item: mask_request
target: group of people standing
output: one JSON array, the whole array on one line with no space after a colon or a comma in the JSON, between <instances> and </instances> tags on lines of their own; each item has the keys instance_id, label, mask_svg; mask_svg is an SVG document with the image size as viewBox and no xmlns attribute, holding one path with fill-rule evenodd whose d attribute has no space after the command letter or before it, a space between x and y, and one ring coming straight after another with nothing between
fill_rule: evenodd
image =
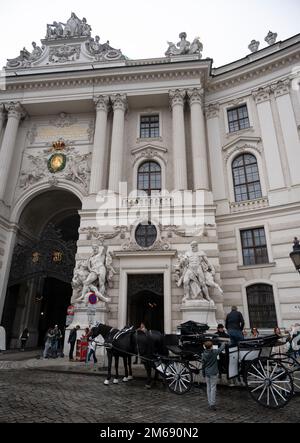
<instances>
[{"instance_id":1,"label":"group of people standing","mask_svg":"<svg viewBox=\"0 0 300 443\"><path fill-rule=\"evenodd\" d=\"M63 356L63 347L62 343L63 335L61 331L58 326L58 325L53 326L55 327L51 327L47 330L45 338L45 345L43 354L43 358L56 358L60 355L62 358Z\"/></svg>"}]
</instances>

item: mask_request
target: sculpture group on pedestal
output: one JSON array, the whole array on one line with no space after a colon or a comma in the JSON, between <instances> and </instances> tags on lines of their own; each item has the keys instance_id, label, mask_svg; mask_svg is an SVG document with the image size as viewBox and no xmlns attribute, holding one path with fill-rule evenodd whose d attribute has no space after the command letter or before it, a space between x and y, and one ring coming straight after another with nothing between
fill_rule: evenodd
<instances>
[{"instance_id":1,"label":"sculpture group on pedestal","mask_svg":"<svg viewBox=\"0 0 300 443\"><path fill-rule=\"evenodd\" d=\"M201 53L203 50L203 45L200 41L200 37L196 37L192 43L192 44L188 41L186 40L187 36L188 35L184 32L183 32L179 34L180 41L176 45L172 42L168 42L169 47L165 54L167 56L185 55L190 54L188 55L198 54L201 59L202 55Z\"/></svg>"},{"instance_id":2,"label":"sculpture group on pedestal","mask_svg":"<svg viewBox=\"0 0 300 443\"><path fill-rule=\"evenodd\" d=\"M81 21L73 11L70 17L66 23L58 22L55 21L51 24L47 24L47 33L46 38L49 39L65 38L72 37L91 36L91 26L89 26L85 17Z\"/></svg>"},{"instance_id":3,"label":"sculpture group on pedestal","mask_svg":"<svg viewBox=\"0 0 300 443\"><path fill-rule=\"evenodd\" d=\"M112 259L111 255L104 246L96 244L92 246L93 251L89 258L85 261L79 261L76 266L72 282L73 294L71 301L72 304L76 304L83 303L88 304L88 298L91 291L95 294L99 302L101 301L107 303L111 301L106 295L107 292L106 287L112 279L115 273L115 271L112 266Z\"/></svg>"},{"instance_id":4,"label":"sculpture group on pedestal","mask_svg":"<svg viewBox=\"0 0 300 443\"><path fill-rule=\"evenodd\" d=\"M184 297L182 301L184 303L189 300L199 300L213 304L214 303L209 294L209 288L216 288L220 294L224 294L221 288L215 281L215 270L213 265L209 262L205 252L199 251L197 242L192 242L190 246L191 250L182 255L179 256L178 264L176 268L176 272L178 276L178 281L177 283L178 287L183 285L184 291Z\"/></svg>"}]
</instances>

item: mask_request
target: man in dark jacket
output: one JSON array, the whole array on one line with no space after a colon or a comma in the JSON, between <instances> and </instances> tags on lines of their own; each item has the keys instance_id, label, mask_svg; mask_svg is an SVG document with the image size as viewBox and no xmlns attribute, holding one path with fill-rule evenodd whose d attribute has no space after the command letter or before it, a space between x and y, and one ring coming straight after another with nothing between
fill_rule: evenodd
<instances>
[{"instance_id":1,"label":"man in dark jacket","mask_svg":"<svg viewBox=\"0 0 300 443\"><path fill-rule=\"evenodd\" d=\"M228 314L226 320L226 328L231 340L231 344L235 346L237 346L239 342L244 340L244 337L242 332L244 328L244 320L243 316L238 310L236 306L233 306L232 309L231 313Z\"/></svg>"},{"instance_id":2,"label":"man in dark jacket","mask_svg":"<svg viewBox=\"0 0 300 443\"><path fill-rule=\"evenodd\" d=\"M73 354L75 345L77 338L77 330L81 329L80 328L80 326L77 326L71 330L70 333L69 337L68 342L70 345L69 359L70 361L74 361Z\"/></svg>"}]
</instances>

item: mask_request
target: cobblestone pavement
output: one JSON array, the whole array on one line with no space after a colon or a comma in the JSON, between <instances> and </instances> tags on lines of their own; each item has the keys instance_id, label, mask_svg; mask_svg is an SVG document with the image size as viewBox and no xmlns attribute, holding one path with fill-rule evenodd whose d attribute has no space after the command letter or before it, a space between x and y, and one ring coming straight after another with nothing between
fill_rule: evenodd
<instances>
[{"instance_id":1,"label":"cobblestone pavement","mask_svg":"<svg viewBox=\"0 0 300 443\"><path fill-rule=\"evenodd\" d=\"M13 422L90 423L174 423L233 422L237 423L244 422L300 422L300 397L295 397L285 409L274 411L267 410L255 404L245 390L222 387L218 387L218 411L214 412L208 410L206 400L204 388L194 389L183 396L177 396L171 393L160 383L150 391L144 389L144 380L138 379L127 384L113 385L107 387L103 385L104 377L99 375L91 377L79 374L56 373L42 369L5 370L0 372L0 422Z\"/></svg>"}]
</instances>

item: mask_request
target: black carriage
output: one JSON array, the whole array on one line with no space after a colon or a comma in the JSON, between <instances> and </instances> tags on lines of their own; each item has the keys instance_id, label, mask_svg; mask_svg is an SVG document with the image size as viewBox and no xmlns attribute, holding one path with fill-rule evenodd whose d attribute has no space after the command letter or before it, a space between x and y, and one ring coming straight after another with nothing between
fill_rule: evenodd
<instances>
[{"instance_id":1,"label":"black carriage","mask_svg":"<svg viewBox=\"0 0 300 443\"><path fill-rule=\"evenodd\" d=\"M252 398L258 403L266 408L277 409L286 406L292 398L295 392L295 387L300 388L300 365L295 358L282 354L272 354L273 347L278 346L278 338L275 334L261 338L245 340L235 347L228 345L220 356L221 369L230 381L239 378L245 385ZM173 357L159 359L155 364L156 368L162 375L170 391L181 396L189 391L194 384L200 381L202 373L202 364L203 344L210 339L216 347L225 341L216 335L208 332L208 326L192 322L187 322L179 327L177 335L166 336L166 345Z\"/></svg>"}]
</instances>

